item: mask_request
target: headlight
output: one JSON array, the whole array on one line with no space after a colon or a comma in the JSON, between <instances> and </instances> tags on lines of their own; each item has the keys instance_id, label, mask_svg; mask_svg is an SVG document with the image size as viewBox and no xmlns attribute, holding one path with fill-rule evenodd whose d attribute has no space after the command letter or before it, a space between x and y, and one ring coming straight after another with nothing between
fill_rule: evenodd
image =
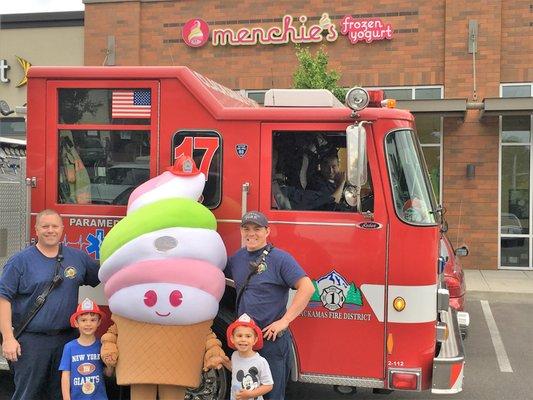
<instances>
[{"instance_id":1,"label":"headlight","mask_svg":"<svg viewBox=\"0 0 533 400\"><path fill-rule=\"evenodd\" d=\"M350 108L355 111L361 110L368 106L369 102L369 96L368 92L364 89L359 87L354 87L349 90L346 95L345 100L346 105Z\"/></svg>"}]
</instances>

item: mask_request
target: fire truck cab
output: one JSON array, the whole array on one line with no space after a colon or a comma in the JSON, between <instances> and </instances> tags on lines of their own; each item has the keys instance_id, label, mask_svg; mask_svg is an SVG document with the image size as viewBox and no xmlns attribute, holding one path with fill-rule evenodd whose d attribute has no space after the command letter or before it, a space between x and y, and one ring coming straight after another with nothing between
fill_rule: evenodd
<instances>
[{"instance_id":1,"label":"fire truck cab","mask_svg":"<svg viewBox=\"0 0 533 400\"><path fill-rule=\"evenodd\" d=\"M381 93L354 88L347 94L348 108L326 91L273 90L266 94L265 107L185 67L33 67L29 70L27 132L27 176L33 184L31 191L31 217L44 208L54 208L64 216L66 245L80 247L98 260L101 241L108 230L125 215L128 196L137 185L163 172L181 154L191 155L207 178L202 202L214 212L229 255L240 247L240 218L246 210L261 210L270 220L272 244L291 253L311 277L316 290L308 306L290 326L293 339L292 380L346 387L455 393L462 390L464 355L456 312L449 308L447 291L442 278L443 261L438 259L441 221L416 134L413 117L409 112L388 107ZM234 312L235 291L229 282L214 329L221 340ZM215 387L221 397L224 390L222 371ZM90 293L105 305L102 294Z\"/></svg>"}]
</instances>

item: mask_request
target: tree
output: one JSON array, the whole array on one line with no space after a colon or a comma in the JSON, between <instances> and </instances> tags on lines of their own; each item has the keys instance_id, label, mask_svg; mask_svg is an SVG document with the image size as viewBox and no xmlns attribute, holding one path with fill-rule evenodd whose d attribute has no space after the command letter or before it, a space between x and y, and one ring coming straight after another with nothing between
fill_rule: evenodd
<instances>
[{"instance_id":1,"label":"tree","mask_svg":"<svg viewBox=\"0 0 533 400\"><path fill-rule=\"evenodd\" d=\"M339 87L337 83L340 78L340 74L335 71L328 71L328 67L329 57L323 47L319 48L314 57L310 52L308 48L302 48L296 45L296 56L299 62L299 65L293 75L294 87L298 89L328 89L334 94L337 99L344 103L344 100L346 92L344 88Z\"/></svg>"}]
</instances>

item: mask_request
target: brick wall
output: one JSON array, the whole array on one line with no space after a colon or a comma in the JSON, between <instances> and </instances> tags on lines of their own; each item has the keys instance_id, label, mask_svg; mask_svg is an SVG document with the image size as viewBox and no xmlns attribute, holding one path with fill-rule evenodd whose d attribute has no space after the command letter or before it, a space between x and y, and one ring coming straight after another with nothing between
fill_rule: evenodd
<instances>
[{"instance_id":1,"label":"brick wall","mask_svg":"<svg viewBox=\"0 0 533 400\"><path fill-rule=\"evenodd\" d=\"M474 101L474 87L472 57L468 52L468 20L476 19L479 27L477 63L477 101L498 96L500 82L533 82L533 5L530 0L487 0L483 1L453 0L416 1L400 0L380 0L369 2L310 0L287 0L274 2L270 0L139 1L93 0L85 6L85 64L101 65L104 60L108 34L116 38L116 65L185 65L231 88L260 89L274 87L290 87L296 62L294 45L212 46L209 42L201 48L189 48L181 38L181 28L188 19L202 18L213 28L269 27L280 26L283 15L308 16L308 26L316 22L325 11L338 26L343 15L378 17L394 26L393 40L352 45L342 34L334 43L324 42L331 66L342 74L341 84L345 86L361 85L368 86L445 85L445 98L467 98ZM443 202L448 210L449 234L454 244L467 242L472 254L462 261L466 268L497 269L498 233L498 117L479 119L479 111L468 111L465 120L445 117L443 147ZM476 165L476 178L466 179L466 164ZM311 50L317 49L320 44L312 44Z\"/></svg>"}]
</instances>

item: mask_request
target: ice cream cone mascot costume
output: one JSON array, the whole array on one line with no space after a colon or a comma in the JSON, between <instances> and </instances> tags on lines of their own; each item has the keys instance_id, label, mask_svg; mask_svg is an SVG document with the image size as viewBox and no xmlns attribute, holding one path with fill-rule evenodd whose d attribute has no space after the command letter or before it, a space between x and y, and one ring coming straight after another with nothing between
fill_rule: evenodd
<instances>
[{"instance_id":1,"label":"ice cream cone mascot costume","mask_svg":"<svg viewBox=\"0 0 533 400\"><path fill-rule=\"evenodd\" d=\"M107 366L116 365L117 384L131 386L131 400L155 399L158 391L160 399L184 399L186 387L199 386L202 367L210 368L224 356L220 343L211 330L212 322L218 311L218 304L224 292L225 280L223 272L226 262L226 249L216 229L216 219L210 211L197 201L201 196L205 182L204 174L198 172L192 158L181 156L171 169L139 186L129 197L127 215L106 236L101 247L101 268L99 273L109 305L114 323L102 338L102 359Z\"/></svg>"}]
</instances>

